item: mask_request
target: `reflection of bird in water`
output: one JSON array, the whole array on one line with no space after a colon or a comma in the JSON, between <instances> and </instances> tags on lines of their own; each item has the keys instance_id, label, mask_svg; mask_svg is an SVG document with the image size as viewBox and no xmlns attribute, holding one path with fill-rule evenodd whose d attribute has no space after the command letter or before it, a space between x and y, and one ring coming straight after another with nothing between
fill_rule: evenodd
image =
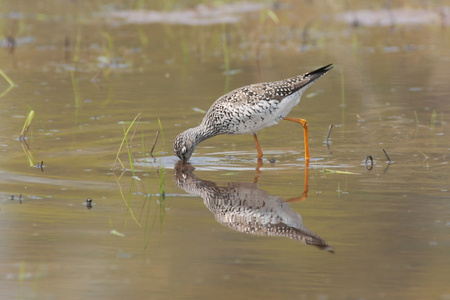
<instances>
[{"instance_id":1,"label":"reflection of bird in water","mask_svg":"<svg viewBox=\"0 0 450 300\"><path fill-rule=\"evenodd\" d=\"M196 146L204 140L222 134L253 134L258 154L258 160L262 160L263 154L257 136L257 132L264 128L272 126L283 120L293 121L302 125L304 130L305 156L306 161L310 159L308 143L308 130L306 120L297 118L287 117L292 108L298 104L301 96L309 86L331 69L331 64L313 71L280 81L253 84L236 89L222 96L213 103L199 126L187 130L179 134L174 141L174 152L183 162L188 162Z\"/></svg>"},{"instance_id":2,"label":"reflection of bird in water","mask_svg":"<svg viewBox=\"0 0 450 300\"><path fill-rule=\"evenodd\" d=\"M265 236L279 236L297 240L309 245L313 245L319 248L330 252L334 252L332 247L327 244L324 240L304 226L302 222L302 217L291 208L283 199L269 194L265 191L258 188L256 183L230 183L226 186L222 187L217 186L214 182L200 179L192 173L193 167L189 164L184 164L180 161L175 167L174 178L177 185L189 193L194 195L198 195L202 197L207 208L214 214L217 221L222 224L234 230L251 234Z\"/></svg>"}]
</instances>

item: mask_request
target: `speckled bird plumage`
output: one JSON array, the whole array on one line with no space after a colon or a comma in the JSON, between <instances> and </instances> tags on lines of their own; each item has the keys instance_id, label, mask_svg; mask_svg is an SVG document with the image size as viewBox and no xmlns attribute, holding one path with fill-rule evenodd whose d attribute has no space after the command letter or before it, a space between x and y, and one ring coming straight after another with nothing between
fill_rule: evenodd
<instances>
[{"instance_id":1,"label":"speckled bird plumage","mask_svg":"<svg viewBox=\"0 0 450 300\"><path fill-rule=\"evenodd\" d=\"M186 163L189 160L196 146L202 141L217 135L224 134L245 134L250 133L255 134L261 129L275 125L281 120L286 117L293 107L299 103L300 98L304 91L318 79L332 68L330 64L314 71L279 81L254 84L236 89L222 96L213 103L199 126L187 130L178 135L174 142L174 151L177 156Z\"/></svg>"},{"instance_id":2,"label":"speckled bird plumage","mask_svg":"<svg viewBox=\"0 0 450 300\"><path fill-rule=\"evenodd\" d=\"M174 169L174 180L178 186L193 195L198 195L202 197L205 205L214 215L217 222L231 229L249 234L263 236L273 236L284 237L302 242L309 245L313 245L323 250L334 252L333 248L324 240L319 236L307 228L303 223L301 215L294 211L287 202L280 198L258 188L257 183L241 183L231 182L223 186L219 186L214 182L202 179L193 174L193 170L188 168L184 169L185 164L179 162Z\"/></svg>"}]
</instances>

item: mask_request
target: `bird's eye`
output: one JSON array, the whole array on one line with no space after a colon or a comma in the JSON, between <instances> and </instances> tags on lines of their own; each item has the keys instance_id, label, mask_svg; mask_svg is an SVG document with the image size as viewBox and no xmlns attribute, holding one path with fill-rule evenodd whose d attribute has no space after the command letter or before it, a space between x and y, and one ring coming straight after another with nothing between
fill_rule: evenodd
<instances>
[{"instance_id":1,"label":"bird's eye","mask_svg":"<svg viewBox=\"0 0 450 300\"><path fill-rule=\"evenodd\" d=\"M186 150L186 146L183 146L181 150L182 153L186 153L187 149Z\"/></svg>"}]
</instances>

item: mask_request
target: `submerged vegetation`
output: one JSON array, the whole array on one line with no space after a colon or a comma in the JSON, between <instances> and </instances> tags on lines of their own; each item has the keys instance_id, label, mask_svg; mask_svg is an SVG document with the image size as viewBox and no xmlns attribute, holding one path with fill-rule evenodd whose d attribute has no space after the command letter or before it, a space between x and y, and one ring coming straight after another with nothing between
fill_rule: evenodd
<instances>
[{"instance_id":1,"label":"submerged vegetation","mask_svg":"<svg viewBox=\"0 0 450 300\"><path fill-rule=\"evenodd\" d=\"M122 198L127 208L127 211L134 222L140 226L145 228L146 235L150 232L153 227L158 215L159 217L159 222L162 223L165 215L165 200L166 196L165 185L165 167L161 164L161 159L158 155L154 156L153 153L159 137L161 134L162 143L164 148L165 143L162 125L158 118L159 128L151 150L146 146L144 130L141 131L141 152L142 158L140 159L141 171L136 166L136 155L139 153L133 153L132 149L139 149L139 147L133 147L135 138L140 123L141 115L140 113L129 123L128 127L123 127L123 138L116 155L115 161L113 165L113 170L116 170L117 164L120 165L120 174L113 173L115 177ZM133 203L140 200L142 204L140 210L139 216L135 213ZM152 222L150 214L152 204L156 208ZM123 186L123 181L128 181L128 191L124 191ZM126 151L127 163L120 157ZM158 199L153 201L154 197ZM146 246L148 240L146 238ZM123 151L124 147L127 150ZM152 192L157 190L157 193Z\"/></svg>"},{"instance_id":2,"label":"submerged vegetation","mask_svg":"<svg viewBox=\"0 0 450 300\"><path fill-rule=\"evenodd\" d=\"M34 110L30 110L26 118L19 137L19 141L27 159L28 163L30 167L35 166L35 163L33 155L26 141L26 135L28 131L35 114ZM43 170L42 168L42 164L40 164L40 168Z\"/></svg>"},{"instance_id":3,"label":"submerged vegetation","mask_svg":"<svg viewBox=\"0 0 450 300\"><path fill-rule=\"evenodd\" d=\"M0 99L6 95L7 94L8 94L11 89L16 86L12 79L0 68L0 74L6 81L9 85L5 90L0 93Z\"/></svg>"}]
</instances>

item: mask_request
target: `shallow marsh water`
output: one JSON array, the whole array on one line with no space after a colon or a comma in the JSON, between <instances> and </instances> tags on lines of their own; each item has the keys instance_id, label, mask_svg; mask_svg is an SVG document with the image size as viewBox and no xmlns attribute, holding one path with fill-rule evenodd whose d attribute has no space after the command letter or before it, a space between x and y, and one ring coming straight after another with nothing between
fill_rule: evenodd
<instances>
[{"instance_id":1,"label":"shallow marsh water","mask_svg":"<svg viewBox=\"0 0 450 300\"><path fill-rule=\"evenodd\" d=\"M0 68L18 85L12 88L0 77L1 128L0 157L0 296L5 299L245 299L450 299L450 261L449 98L448 82L450 55L449 23L444 13L433 19L433 12L449 12L444 6L412 7L401 1L393 2L394 12L357 1L348 8L299 2L270 7L248 5L256 10L240 15L227 5L212 9L214 13L233 17L216 18L220 24L197 22L191 11L206 9L173 3L172 8L155 1L147 10L189 12L183 25L115 19L108 12L134 9L121 2L111 5L79 2L37 1L27 5L14 1L1 2L1 34L16 38L13 54L6 40L0 45ZM264 165L257 171L256 150L251 136L219 136L200 144L191 160L196 170L179 178L174 170L177 160L171 152L173 138L180 132L199 123L212 102L225 92L247 84L280 79L302 73L332 62L336 67L311 87L291 114L309 121L311 161L306 172L301 128L288 122L261 131L259 137L265 156ZM291 229L302 223L308 233L319 237L335 251L324 251L291 238L266 236L244 233L255 229L253 221L237 214L220 216L214 212L227 203L237 203L242 196L255 202L261 217L265 204L278 203L293 219ZM29 109L36 111L24 143L17 140ZM134 124L128 136L129 147L123 146L119 155L124 167L115 159L125 131L139 113L138 127ZM407 22L397 14L408 16L423 12L426 23ZM275 202L300 197L305 189L305 172L309 183L308 199L295 202ZM366 8L388 18L370 24ZM160 119L162 129L152 159L150 153ZM229 210L249 212L253 206L228 205ZM368 171L363 162L369 154L375 159L373 169ZM325 141L329 125L333 124L328 147ZM275 226L263 227L261 222L257 224L268 235ZM348 20L349 15L362 18L366 22ZM93 198L92 209L87 209L86 198ZM29 158L35 165L43 161L43 169L29 165ZM133 156L133 168L128 159L127 148ZM388 164L384 148L393 162Z\"/></svg>"}]
</instances>

